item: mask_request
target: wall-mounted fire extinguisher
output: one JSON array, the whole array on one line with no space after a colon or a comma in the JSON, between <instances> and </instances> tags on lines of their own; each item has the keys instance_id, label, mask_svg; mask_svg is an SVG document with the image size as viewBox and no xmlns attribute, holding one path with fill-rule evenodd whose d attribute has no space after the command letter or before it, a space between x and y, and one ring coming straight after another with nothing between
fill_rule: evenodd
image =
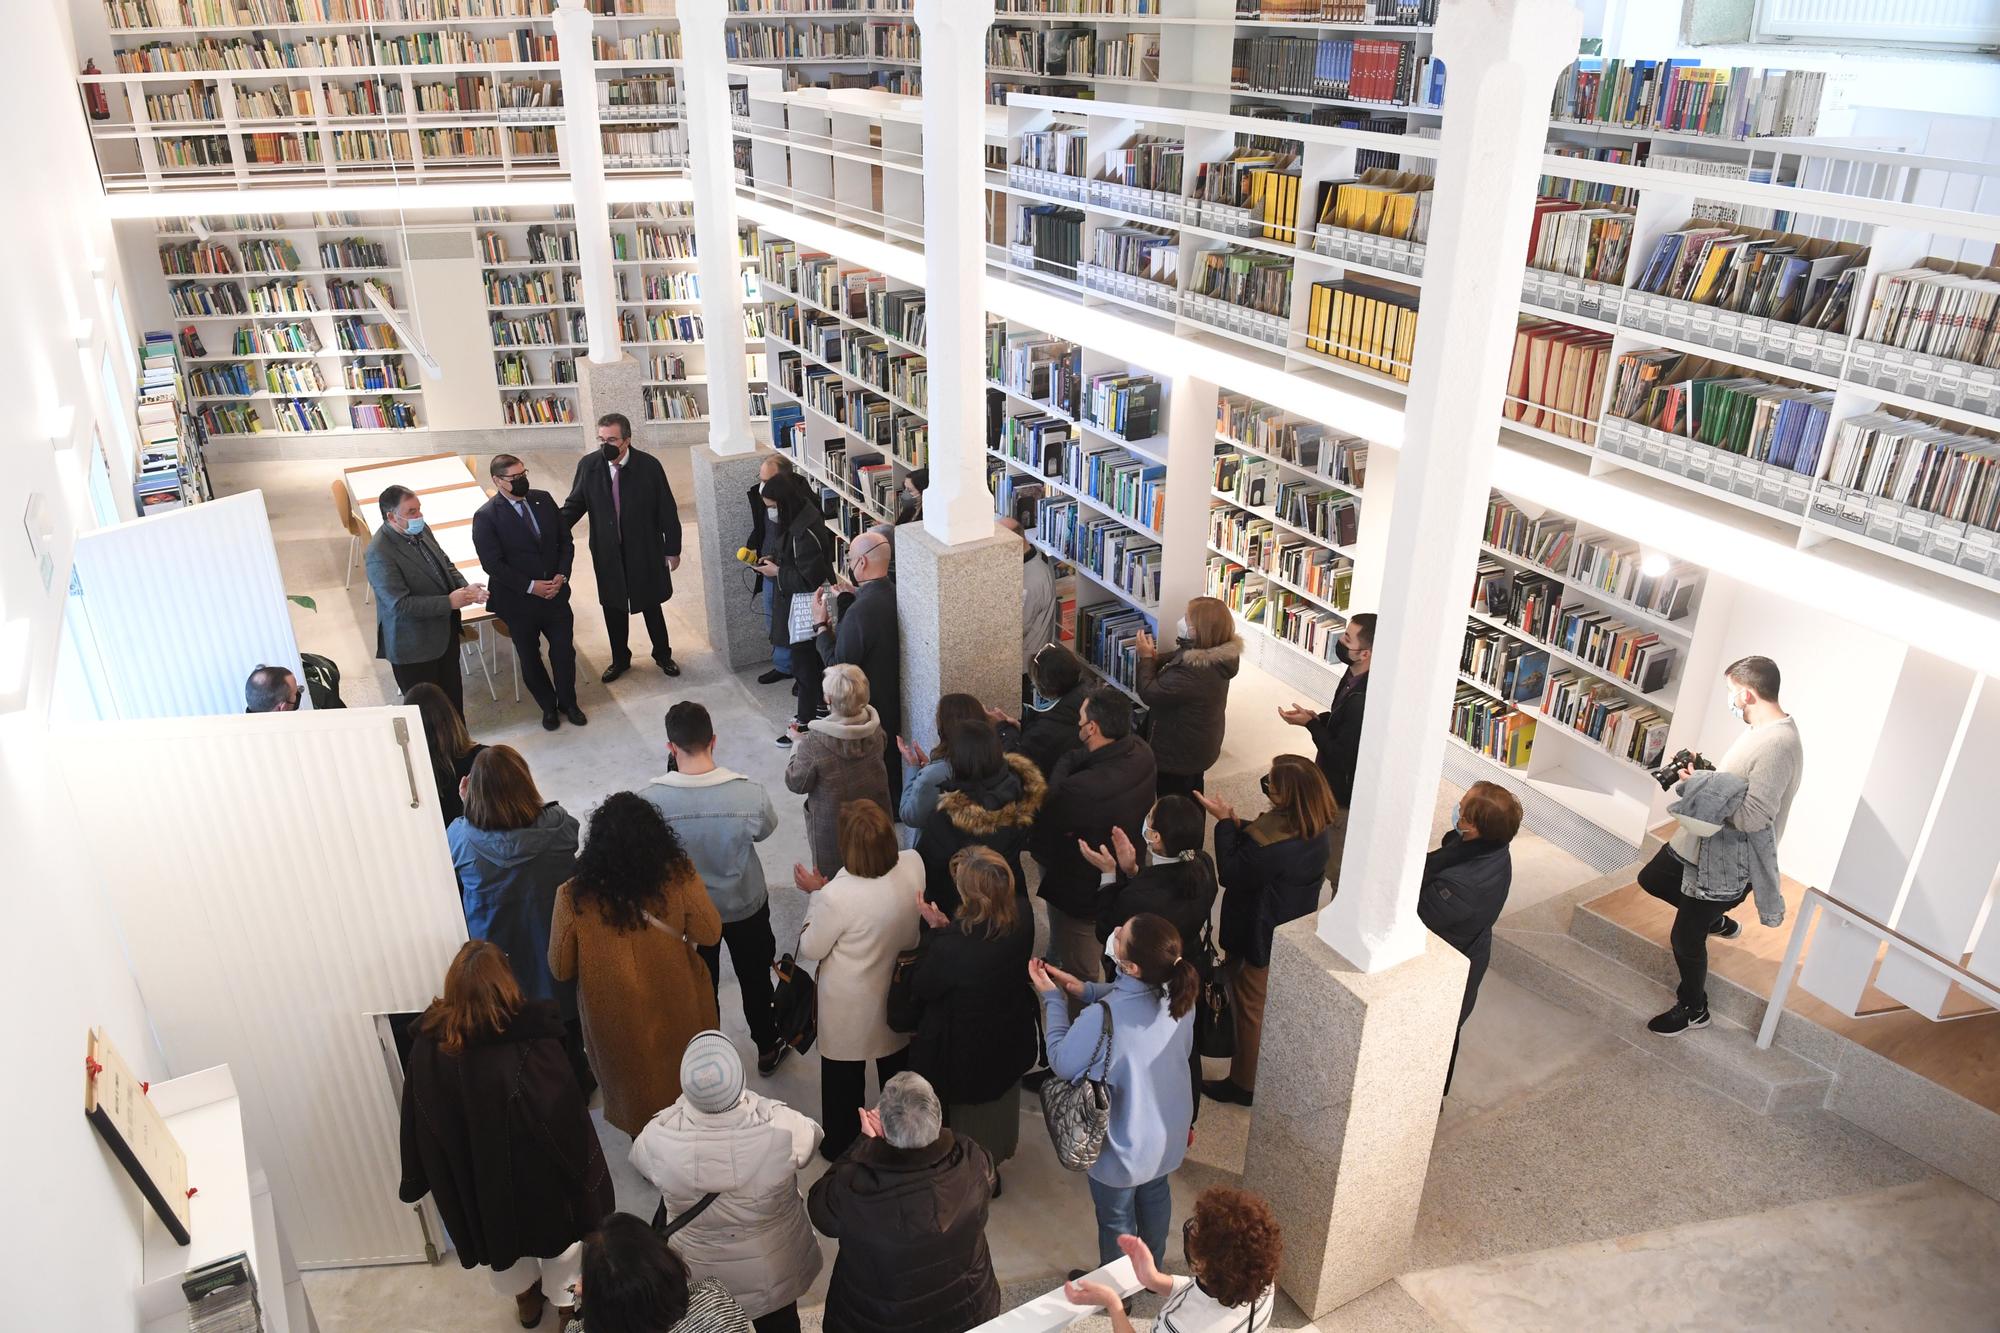
<instances>
[{"instance_id":1,"label":"wall-mounted fire extinguisher","mask_svg":"<svg viewBox=\"0 0 2000 1333\"><path fill-rule=\"evenodd\" d=\"M88 82L83 85L84 97L89 118L95 121L104 121L110 118L107 94L102 83ZM88 75L101 73L93 59L87 61L82 73Z\"/></svg>"}]
</instances>

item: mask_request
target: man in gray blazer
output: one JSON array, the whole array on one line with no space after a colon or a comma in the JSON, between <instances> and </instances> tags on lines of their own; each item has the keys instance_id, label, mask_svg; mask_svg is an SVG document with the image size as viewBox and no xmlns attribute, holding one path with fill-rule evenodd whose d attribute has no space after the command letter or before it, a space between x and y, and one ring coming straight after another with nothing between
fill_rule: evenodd
<instances>
[{"instance_id":1,"label":"man in gray blazer","mask_svg":"<svg viewBox=\"0 0 2000 1333\"><path fill-rule=\"evenodd\" d=\"M454 568L423 519L420 496L406 487L391 484L378 498L384 522L371 541L366 556L366 568L378 612L378 658L387 658L400 691L425 681L439 686L463 716L462 675L458 658L462 607L487 602L486 586L470 583Z\"/></svg>"}]
</instances>

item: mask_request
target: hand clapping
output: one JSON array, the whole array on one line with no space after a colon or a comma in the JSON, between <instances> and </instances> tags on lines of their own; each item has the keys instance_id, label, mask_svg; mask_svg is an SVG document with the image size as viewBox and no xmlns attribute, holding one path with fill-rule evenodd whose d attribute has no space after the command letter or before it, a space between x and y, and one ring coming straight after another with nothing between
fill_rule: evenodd
<instances>
[{"instance_id":1,"label":"hand clapping","mask_svg":"<svg viewBox=\"0 0 2000 1333\"><path fill-rule=\"evenodd\" d=\"M898 750L905 765L913 769L921 769L930 762L924 749L900 736L896 738Z\"/></svg>"},{"instance_id":2,"label":"hand clapping","mask_svg":"<svg viewBox=\"0 0 2000 1333\"><path fill-rule=\"evenodd\" d=\"M1193 793L1193 797L1212 818L1219 822L1232 821L1236 820L1236 814L1232 805L1226 801L1203 792L1198 791Z\"/></svg>"},{"instance_id":3,"label":"hand clapping","mask_svg":"<svg viewBox=\"0 0 2000 1333\"><path fill-rule=\"evenodd\" d=\"M1304 705L1294 703L1290 705L1281 705L1278 710L1281 719L1292 726L1308 726L1318 715L1314 710Z\"/></svg>"},{"instance_id":4,"label":"hand clapping","mask_svg":"<svg viewBox=\"0 0 2000 1333\"><path fill-rule=\"evenodd\" d=\"M794 864L794 884L800 890L807 893L817 892L828 883L828 877L799 863Z\"/></svg>"}]
</instances>

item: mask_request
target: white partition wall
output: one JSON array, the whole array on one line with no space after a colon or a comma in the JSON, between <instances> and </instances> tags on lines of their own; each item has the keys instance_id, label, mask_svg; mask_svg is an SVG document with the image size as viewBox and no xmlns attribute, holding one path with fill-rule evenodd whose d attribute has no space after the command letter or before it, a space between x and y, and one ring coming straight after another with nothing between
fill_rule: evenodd
<instances>
[{"instance_id":1,"label":"white partition wall","mask_svg":"<svg viewBox=\"0 0 2000 1333\"><path fill-rule=\"evenodd\" d=\"M101 873L136 978L171 1074L228 1063L240 1090L247 1134L302 1266L333 1266L423 1259L427 1239L413 1209L398 1202L398 1114L369 1014L420 1009L438 992L446 965L466 936L417 711L400 707L85 724L57 730L52 747L80 808L118 814L95 820L89 850Z\"/></svg>"},{"instance_id":2,"label":"white partition wall","mask_svg":"<svg viewBox=\"0 0 2000 1333\"><path fill-rule=\"evenodd\" d=\"M258 665L279 665L302 672L262 494L249 492L81 535L75 545L72 591L84 615L71 621L81 641L77 646L110 717L140 718L242 713L244 679Z\"/></svg>"}]
</instances>

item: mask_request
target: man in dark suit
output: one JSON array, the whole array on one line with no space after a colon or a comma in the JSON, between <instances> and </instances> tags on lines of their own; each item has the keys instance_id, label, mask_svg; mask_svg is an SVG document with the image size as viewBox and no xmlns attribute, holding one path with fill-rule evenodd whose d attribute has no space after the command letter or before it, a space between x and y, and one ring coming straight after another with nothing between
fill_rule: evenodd
<instances>
[{"instance_id":1,"label":"man in dark suit","mask_svg":"<svg viewBox=\"0 0 2000 1333\"><path fill-rule=\"evenodd\" d=\"M827 586L815 591L812 605L818 652L825 665L850 664L860 668L869 681L871 703L877 711L885 739L885 757L891 793L901 793L902 765L898 742L902 734L899 621L895 586L890 576L892 553L891 541L883 530L868 529L851 540L847 548L847 570L853 582L853 592L841 594L837 603L830 602ZM839 610L837 632L833 626L835 604Z\"/></svg>"},{"instance_id":2,"label":"man in dark suit","mask_svg":"<svg viewBox=\"0 0 2000 1333\"><path fill-rule=\"evenodd\" d=\"M389 660L399 690L427 681L438 685L463 715L462 676L459 660L461 608L487 601L485 586L470 584L451 563L424 521L420 496L406 487L394 484L383 491L378 501L384 522L369 544L365 563L378 614L378 657Z\"/></svg>"},{"instance_id":3,"label":"man in dark suit","mask_svg":"<svg viewBox=\"0 0 2000 1333\"><path fill-rule=\"evenodd\" d=\"M474 546L490 584L490 609L509 627L523 684L542 709L544 730L556 730L563 715L577 726L588 720L576 702L572 612L568 579L574 556L573 538L550 492L530 488L526 466L517 456L497 454L489 465L498 493L475 513L471 524ZM541 639L547 637L550 663L546 670L541 657Z\"/></svg>"},{"instance_id":4,"label":"man in dark suit","mask_svg":"<svg viewBox=\"0 0 2000 1333\"><path fill-rule=\"evenodd\" d=\"M662 604L672 596L671 571L679 567L682 537L676 502L660 461L631 447L629 418L613 412L598 419L599 450L581 459L560 516L571 529L587 515L591 518L590 551L613 658L601 678L611 683L630 668L629 617L635 612L644 616L656 664L670 677L681 673L672 656Z\"/></svg>"}]
</instances>

